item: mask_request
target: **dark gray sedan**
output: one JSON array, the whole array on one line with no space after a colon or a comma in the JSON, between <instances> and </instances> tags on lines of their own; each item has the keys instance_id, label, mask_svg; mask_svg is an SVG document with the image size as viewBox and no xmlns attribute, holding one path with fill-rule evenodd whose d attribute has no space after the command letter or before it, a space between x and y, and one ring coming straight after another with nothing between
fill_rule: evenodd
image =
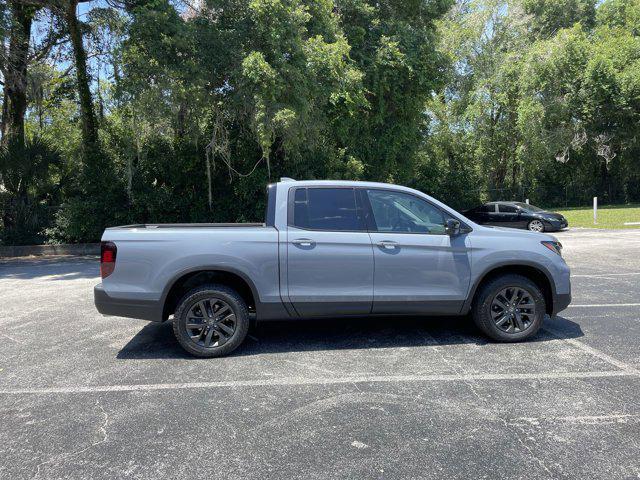
<instances>
[{"instance_id":1,"label":"dark gray sedan","mask_svg":"<svg viewBox=\"0 0 640 480\"><path fill-rule=\"evenodd\" d=\"M479 224L515 228L527 229L538 232L549 231L557 231L568 227L568 223L565 217L558 213L550 212L535 206L526 203L498 201L485 204L463 212L465 216Z\"/></svg>"}]
</instances>

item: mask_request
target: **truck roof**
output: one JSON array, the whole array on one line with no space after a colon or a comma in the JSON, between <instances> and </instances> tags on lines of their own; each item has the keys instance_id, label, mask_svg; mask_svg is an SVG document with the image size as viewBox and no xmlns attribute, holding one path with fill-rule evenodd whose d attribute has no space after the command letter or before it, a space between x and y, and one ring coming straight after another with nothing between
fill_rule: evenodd
<instances>
[{"instance_id":1,"label":"truck roof","mask_svg":"<svg viewBox=\"0 0 640 480\"><path fill-rule=\"evenodd\" d=\"M413 189L399 185L379 182L356 181L352 180L302 180L298 181L287 178L284 178L276 184L284 186L300 187L309 186L344 186L380 188L382 187L409 191Z\"/></svg>"}]
</instances>

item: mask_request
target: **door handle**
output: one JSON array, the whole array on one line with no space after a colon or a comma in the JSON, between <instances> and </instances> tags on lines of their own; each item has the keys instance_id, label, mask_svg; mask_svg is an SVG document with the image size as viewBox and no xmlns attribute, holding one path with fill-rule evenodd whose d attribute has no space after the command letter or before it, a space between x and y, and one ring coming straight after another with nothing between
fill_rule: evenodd
<instances>
[{"instance_id":1,"label":"door handle","mask_svg":"<svg viewBox=\"0 0 640 480\"><path fill-rule=\"evenodd\" d=\"M376 244L382 248L391 250L397 248L398 244L396 242L392 241L381 241Z\"/></svg>"},{"instance_id":2,"label":"door handle","mask_svg":"<svg viewBox=\"0 0 640 480\"><path fill-rule=\"evenodd\" d=\"M315 245L315 242L310 239L303 238L299 239L296 239L291 242L295 245L296 245L304 247L311 247Z\"/></svg>"}]
</instances>

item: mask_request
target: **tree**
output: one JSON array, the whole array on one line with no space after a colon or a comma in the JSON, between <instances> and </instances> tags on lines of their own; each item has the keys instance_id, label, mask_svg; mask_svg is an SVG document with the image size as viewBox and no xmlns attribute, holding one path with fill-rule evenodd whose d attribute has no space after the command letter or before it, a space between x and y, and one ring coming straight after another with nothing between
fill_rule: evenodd
<instances>
[{"instance_id":1,"label":"tree","mask_svg":"<svg viewBox=\"0 0 640 480\"><path fill-rule=\"evenodd\" d=\"M356 115L344 115L336 119L340 145L363 164L365 177L383 181L409 182L413 177L413 169L419 147L423 143L426 123L425 106L433 91L443 86L443 71L446 59L436 50L436 21L447 12L453 2L441 0L429 2L388 0L379 2L360 0L336 1L342 27L351 48L350 55L358 69L364 74L363 83L369 108L361 111Z\"/></svg>"},{"instance_id":2,"label":"tree","mask_svg":"<svg viewBox=\"0 0 640 480\"><path fill-rule=\"evenodd\" d=\"M554 35L564 28L570 28L577 23L580 23L585 29L592 29L595 23L596 9L596 0L524 0L523 5L526 12L531 15L531 27L536 37L549 37Z\"/></svg>"},{"instance_id":3,"label":"tree","mask_svg":"<svg viewBox=\"0 0 640 480\"><path fill-rule=\"evenodd\" d=\"M430 0L204 0L186 3L181 0L25 0L0 3L4 89L3 140L46 138L62 158L59 166L46 173L60 185L45 195L35 186L25 190L3 187L5 228L15 229L15 205L61 204L54 227L44 215L38 221L51 240L94 241L106 224L139 222L256 220L262 215L264 184L280 177L366 179L405 183L435 194L460 209L487 198L527 198L548 205L585 202L593 194L613 202L640 199L640 126L640 3L636 0ZM27 166L37 158L17 146L12 157Z\"/></svg>"},{"instance_id":4,"label":"tree","mask_svg":"<svg viewBox=\"0 0 640 480\"><path fill-rule=\"evenodd\" d=\"M41 224L43 220L50 221L45 203L47 199L55 189L55 179L61 160L57 151L46 141L38 137L30 139L24 143L15 142L0 148L0 179L6 191L0 192L0 202L2 217L3 230L0 235L0 240L11 243L32 242L37 241L41 231Z\"/></svg>"},{"instance_id":5,"label":"tree","mask_svg":"<svg viewBox=\"0 0 640 480\"><path fill-rule=\"evenodd\" d=\"M27 106L27 70L31 29L37 7L28 3L17 0L9 0L8 4L9 28L8 52L2 51L2 61L0 65L4 80L4 98L2 108L2 115L1 128L2 138L1 145L5 147L13 143L17 144L19 149L24 143L24 119ZM4 50L4 40L2 44Z\"/></svg>"},{"instance_id":6,"label":"tree","mask_svg":"<svg viewBox=\"0 0 640 480\"><path fill-rule=\"evenodd\" d=\"M84 144L86 149L92 153L98 147L98 135L95 112L90 87L90 79L87 66L87 57L83 42L82 28L77 17L77 8L79 3L88 2L92 0L65 0L61 6L72 46L81 116L81 121Z\"/></svg>"}]
</instances>

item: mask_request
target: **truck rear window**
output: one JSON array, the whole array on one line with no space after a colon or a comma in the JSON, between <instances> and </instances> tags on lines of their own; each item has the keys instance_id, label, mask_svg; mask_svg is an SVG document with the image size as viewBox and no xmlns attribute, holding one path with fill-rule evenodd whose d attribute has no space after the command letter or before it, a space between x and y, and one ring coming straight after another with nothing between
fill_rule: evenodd
<instances>
[{"instance_id":1,"label":"truck rear window","mask_svg":"<svg viewBox=\"0 0 640 480\"><path fill-rule=\"evenodd\" d=\"M295 190L294 205L293 226L304 229L334 231L355 231L366 230L360 209L357 208L356 194L354 189L348 188L299 188Z\"/></svg>"}]
</instances>

